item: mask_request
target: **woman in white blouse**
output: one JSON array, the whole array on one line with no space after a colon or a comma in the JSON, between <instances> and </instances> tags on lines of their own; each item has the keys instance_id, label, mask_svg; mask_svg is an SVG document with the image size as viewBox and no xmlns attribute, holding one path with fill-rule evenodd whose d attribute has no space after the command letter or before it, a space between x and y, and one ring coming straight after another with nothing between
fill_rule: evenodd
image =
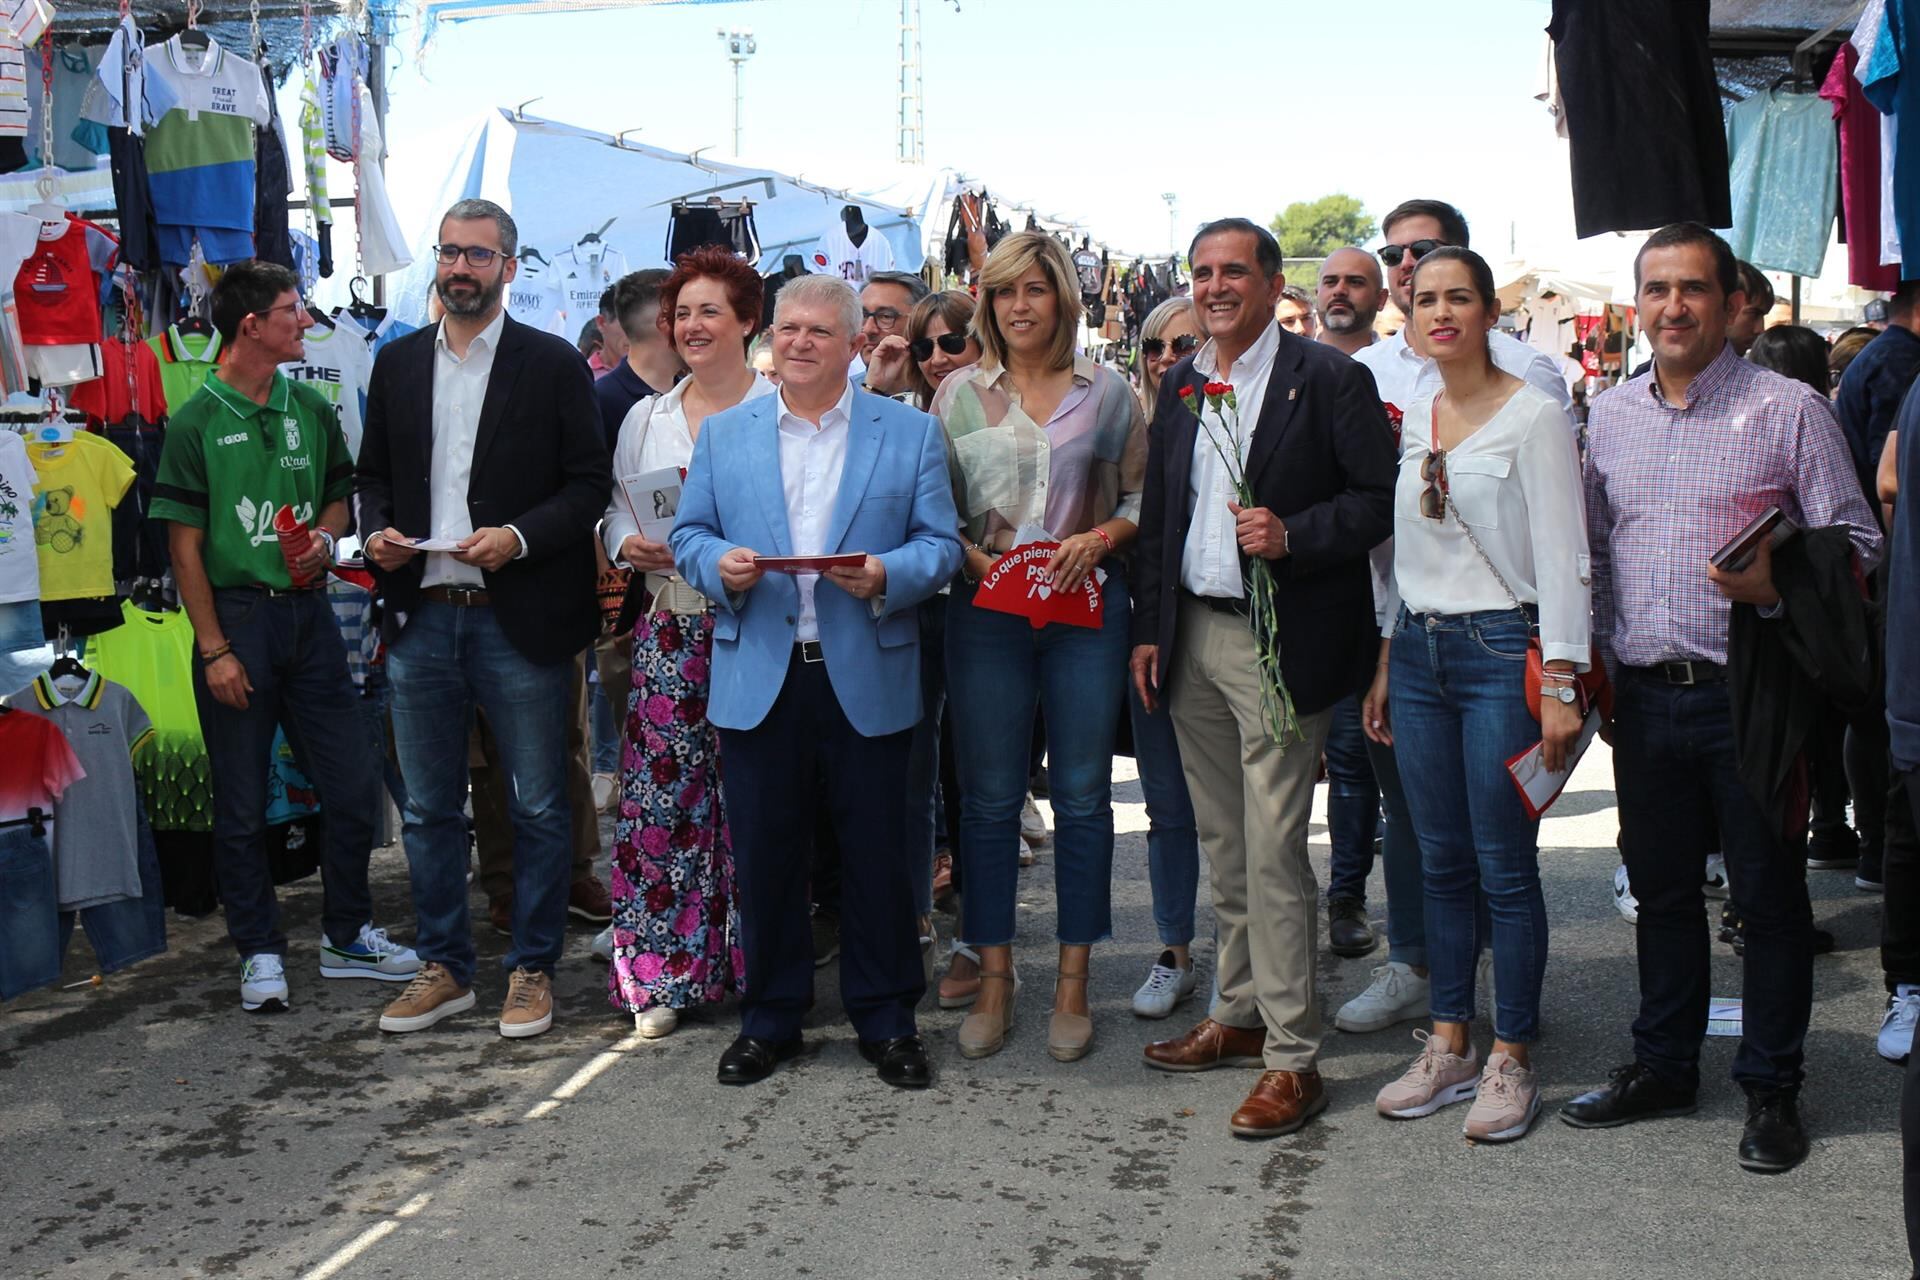
<instances>
[{"instance_id":1,"label":"woman in white blouse","mask_svg":"<svg viewBox=\"0 0 1920 1280\"><path fill-rule=\"evenodd\" d=\"M1494 366L1487 338L1500 313L1490 270L1478 254L1444 246L1421 258L1412 282L1411 339L1437 362L1443 387L1406 411L1395 505L1395 557L1379 668L1362 710L1368 736L1395 747L1412 822L1422 853L1433 1031L1407 1074L1379 1092L1377 1110L1392 1118L1414 1118L1473 1097L1464 1128L1469 1139L1492 1142L1521 1138L1539 1112L1539 1095L1528 1047L1537 1037L1540 993L1547 955L1547 924L1538 871L1538 820L1529 817L1505 765L1540 742L1549 768L1561 768L1581 728L1574 673L1588 664L1590 623L1582 492L1574 432L1565 410L1544 393ZM1488 928L1479 918L1482 898L1489 918L1497 990L1492 1051L1482 1067L1469 1036L1477 955ZM1538 724L1528 711L1525 682L1529 641L1537 628L1545 663Z\"/></svg>"},{"instance_id":2,"label":"woman in white blouse","mask_svg":"<svg viewBox=\"0 0 1920 1280\"><path fill-rule=\"evenodd\" d=\"M677 483L628 484L662 469L683 472L706 418L776 389L746 363L746 350L762 315L762 283L754 271L729 251L709 246L682 257L661 291L660 322L690 374L668 392L636 402L622 423L614 456L615 489L601 528L609 558L643 575L647 605L634 625L631 686L612 863L613 955L609 991L612 1002L635 1015L639 1033L652 1039L672 1033L682 1010L742 992L744 980L732 858L719 772L717 735L706 718L713 621L712 604L673 574L672 556L657 521L669 516ZM643 520L661 537L648 538Z\"/></svg>"}]
</instances>

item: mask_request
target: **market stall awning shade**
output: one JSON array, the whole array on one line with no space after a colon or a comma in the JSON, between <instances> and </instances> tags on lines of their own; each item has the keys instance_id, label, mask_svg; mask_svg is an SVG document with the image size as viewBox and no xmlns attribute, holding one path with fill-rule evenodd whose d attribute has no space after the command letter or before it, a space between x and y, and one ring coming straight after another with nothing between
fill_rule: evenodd
<instances>
[{"instance_id":1,"label":"market stall awning shade","mask_svg":"<svg viewBox=\"0 0 1920 1280\"><path fill-rule=\"evenodd\" d=\"M740 0L429 0L419 7L428 24L439 21L458 22L484 18L564 12L696 4L736 3Z\"/></svg>"}]
</instances>

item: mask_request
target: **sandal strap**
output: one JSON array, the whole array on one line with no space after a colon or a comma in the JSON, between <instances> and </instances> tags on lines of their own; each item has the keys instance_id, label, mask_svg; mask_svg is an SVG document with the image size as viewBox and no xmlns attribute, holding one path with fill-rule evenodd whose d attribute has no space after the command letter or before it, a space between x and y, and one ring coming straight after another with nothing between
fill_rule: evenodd
<instances>
[{"instance_id":1,"label":"sandal strap","mask_svg":"<svg viewBox=\"0 0 1920 1280\"><path fill-rule=\"evenodd\" d=\"M1072 973L1061 970L1056 973L1056 981L1067 980L1090 981L1090 972L1086 972Z\"/></svg>"}]
</instances>

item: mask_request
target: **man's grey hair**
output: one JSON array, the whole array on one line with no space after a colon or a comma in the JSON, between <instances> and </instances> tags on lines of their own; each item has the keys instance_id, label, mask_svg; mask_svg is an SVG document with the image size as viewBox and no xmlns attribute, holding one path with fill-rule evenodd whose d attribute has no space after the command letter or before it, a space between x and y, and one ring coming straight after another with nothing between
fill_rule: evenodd
<instances>
[{"instance_id":1,"label":"man's grey hair","mask_svg":"<svg viewBox=\"0 0 1920 1280\"><path fill-rule=\"evenodd\" d=\"M869 274L865 286L877 284L893 285L904 289L909 293L911 302L917 303L930 294L931 290L922 277L916 274L893 271L882 271Z\"/></svg>"},{"instance_id":2,"label":"man's grey hair","mask_svg":"<svg viewBox=\"0 0 1920 1280\"><path fill-rule=\"evenodd\" d=\"M469 198L457 202L443 215L442 224L449 220L492 220L497 226L503 254L508 258L517 254L518 243L517 227L510 214L500 205L482 198Z\"/></svg>"},{"instance_id":3,"label":"man's grey hair","mask_svg":"<svg viewBox=\"0 0 1920 1280\"><path fill-rule=\"evenodd\" d=\"M838 331L850 340L862 328L862 314L858 297L850 285L837 277L822 275L806 275L794 279L785 284L776 295L774 322L778 325L782 314L793 305L821 307L838 310Z\"/></svg>"}]
</instances>

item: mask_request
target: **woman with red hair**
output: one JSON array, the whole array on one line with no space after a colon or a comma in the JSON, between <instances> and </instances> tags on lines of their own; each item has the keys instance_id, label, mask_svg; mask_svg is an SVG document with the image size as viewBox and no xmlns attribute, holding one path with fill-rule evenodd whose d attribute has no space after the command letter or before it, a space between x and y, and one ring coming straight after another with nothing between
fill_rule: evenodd
<instances>
[{"instance_id":1,"label":"woman with red hair","mask_svg":"<svg viewBox=\"0 0 1920 1280\"><path fill-rule=\"evenodd\" d=\"M639 1033L653 1039L673 1032L681 1010L719 1001L745 987L733 865L718 763L718 736L706 717L713 625L712 603L675 575L669 547L642 534L640 523L671 512L634 511L622 481L664 468L685 468L705 419L746 400L775 393L773 385L747 365L746 352L762 315L762 282L750 266L723 248L705 247L683 256L662 288L659 322L690 374L670 391L638 401L622 422L614 457L615 488L601 528L608 556L644 576L645 604L634 624L626 741L612 859L613 955L609 985L611 1002L634 1015Z\"/></svg>"}]
</instances>

